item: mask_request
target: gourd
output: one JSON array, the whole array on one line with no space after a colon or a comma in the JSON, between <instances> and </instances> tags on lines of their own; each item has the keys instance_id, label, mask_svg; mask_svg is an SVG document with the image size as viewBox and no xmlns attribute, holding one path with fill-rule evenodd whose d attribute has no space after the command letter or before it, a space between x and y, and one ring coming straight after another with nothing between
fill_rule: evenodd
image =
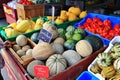
<instances>
[{"instance_id":1,"label":"gourd","mask_svg":"<svg viewBox=\"0 0 120 80\"><path fill-rule=\"evenodd\" d=\"M58 43L62 45L64 45L65 40L63 38L59 37L55 39L54 42L54 43Z\"/></svg>"},{"instance_id":2,"label":"gourd","mask_svg":"<svg viewBox=\"0 0 120 80\"><path fill-rule=\"evenodd\" d=\"M26 36L22 35L18 35L16 39L16 43L20 46L25 46L26 45L28 41Z\"/></svg>"},{"instance_id":3,"label":"gourd","mask_svg":"<svg viewBox=\"0 0 120 80\"><path fill-rule=\"evenodd\" d=\"M43 29L47 30L48 32L52 33L53 37L51 38L54 39L58 36L58 31L56 27L55 25L54 27L54 25L50 23L46 23L43 27Z\"/></svg>"},{"instance_id":4,"label":"gourd","mask_svg":"<svg viewBox=\"0 0 120 80\"><path fill-rule=\"evenodd\" d=\"M76 7L72 7L71 10L68 10L77 16L79 16L79 15L81 12L80 8Z\"/></svg>"},{"instance_id":5,"label":"gourd","mask_svg":"<svg viewBox=\"0 0 120 80\"><path fill-rule=\"evenodd\" d=\"M85 39L86 40L92 45L93 51L93 52L98 50L104 46L103 42L98 36L92 35L88 35L90 36L86 36Z\"/></svg>"},{"instance_id":6,"label":"gourd","mask_svg":"<svg viewBox=\"0 0 120 80\"><path fill-rule=\"evenodd\" d=\"M61 24L65 21L59 17L57 17L57 19L55 21L56 24Z\"/></svg>"},{"instance_id":7,"label":"gourd","mask_svg":"<svg viewBox=\"0 0 120 80\"><path fill-rule=\"evenodd\" d=\"M84 40L81 40L77 42L75 47L77 52L83 57L90 56L88 55L92 54L93 50L92 47L88 41Z\"/></svg>"},{"instance_id":8,"label":"gourd","mask_svg":"<svg viewBox=\"0 0 120 80\"><path fill-rule=\"evenodd\" d=\"M27 68L27 72L33 77L34 77L34 66L37 65L44 65L44 63L42 61L38 60L34 60L28 64Z\"/></svg>"},{"instance_id":9,"label":"gourd","mask_svg":"<svg viewBox=\"0 0 120 80\"><path fill-rule=\"evenodd\" d=\"M54 43L50 44L52 45L54 52L54 53L61 54L63 53L64 49L63 45L62 45L58 43Z\"/></svg>"},{"instance_id":10,"label":"gourd","mask_svg":"<svg viewBox=\"0 0 120 80\"><path fill-rule=\"evenodd\" d=\"M64 52L63 52L62 56L65 57L66 61L67 60L69 66L71 66L80 61L81 59L81 57L76 51L72 50L68 50Z\"/></svg>"},{"instance_id":11,"label":"gourd","mask_svg":"<svg viewBox=\"0 0 120 80\"><path fill-rule=\"evenodd\" d=\"M99 66L107 67L108 66L112 64L112 59L111 55L103 52L104 53L100 53L97 57L96 59Z\"/></svg>"},{"instance_id":12,"label":"gourd","mask_svg":"<svg viewBox=\"0 0 120 80\"><path fill-rule=\"evenodd\" d=\"M46 62L46 67L47 65L50 71L50 74L51 76L55 74L57 74L61 72L66 69L67 65L67 63L65 59L62 55L58 54L53 54L55 55L52 55L48 58Z\"/></svg>"},{"instance_id":13,"label":"gourd","mask_svg":"<svg viewBox=\"0 0 120 80\"><path fill-rule=\"evenodd\" d=\"M101 75L105 78L110 78L114 76L116 72L113 66L108 66L110 67L103 68L102 72L101 70Z\"/></svg>"},{"instance_id":14,"label":"gourd","mask_svg":"<svg viewBox=\"0 0 120 80\"><path fill-rule=\"evenodd\" d=\"M19 32L11 27L7 27L5 30L6 36L9 38L19 35Z\"/></svg>"},{"instance_id":15,"label":"gourd","mask_svg":"<svg viewBox=\"0 0 120 80\"><path fill-rule=\"evenodd\" d=\"M120 58L119 58L115 60L113 64L115 69L116 69L116 71L120 72Z\"/></svg>"},{"instance_id":16,"label":"gourd","mask_svg":"<svg viewBox=\"0 0 120 80\"><path fill-rule=\"evenodd\" d=\"M16 29L17 24L18 23L14 22L7 26L8 27L13 27L11 28Z\"/></svg>"},{"instance_id":17,"label":"gourd","mask_svg":"<svg viewBox=\"0 0 120 80\"><path fill-rule=\"evenodd\" d=\"M52 47L49 43L44 42L40 42L42 43L38 43L37 46L36 44L32 51L32 54L33 58L40 60L46 60L49 56L53 54L54 51Z\"/></svg>"},{"instance_id":18,"label":"gourd","mask_svg":"<svg viewBox=\"0 0 120 80\"><path fill-rule=\"evenodd\" d=\"M21 20L23 21L19 21L21 22L17 24L16 29L21 32L25 32L30 26L30 24L29 20Z\"/></svg>"}]
</instances>

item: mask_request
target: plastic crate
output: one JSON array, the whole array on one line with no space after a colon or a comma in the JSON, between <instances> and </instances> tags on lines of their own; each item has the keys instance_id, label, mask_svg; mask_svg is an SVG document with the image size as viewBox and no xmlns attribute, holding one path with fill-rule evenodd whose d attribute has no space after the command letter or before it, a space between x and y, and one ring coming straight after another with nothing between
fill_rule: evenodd
<instances>
[{"instance_id":1,"label":"plastic crate","mask_svg":"<svg viewBox=\"0 0 120 80\"><path fill-rule=\"evenodd\" d=\"M8 38L5 33L4 28L8 26L9 25L5 25L0 27L0 31L1 35L0 33L1 38L5 41L7 40L11 41L15 41L15 40L17 36L12 37ZM33 33L41 31L39 30L41 29L37 30L34 30L30 32L26 33L24 33L22 34L28 37L30 37ZM37 16L36 18L32 18L32 19L35 23L38 18ZM45 22L48 21L46 17L43 17L43 19Z\"/></svg>"},{"instance_id":2,"label":"plastic crate","mask_svg":"<svg viewBox=\"0 0 120 80\"><path fill-rule=\"evenodd\" d=\"M112 28L113 28L115 24L120 24L120 18L118 17L113 16L109 16L101 14L90 13L84 18L82 18L84 19L74 25L75 29L76 28L80 25L83 25L85 22L87 18L92 18L97 17L101 19L103 21L106 19L110 20L112 23ZM88 35L95 35L99 36L102 40L104 44L105 45L109 45L110 40L107 39L102 37L98 34L95 34L87 30L85 30Z\"/></svg>"},{"instance_id":3,"label":"plastic crate","mask_svg":"<svg viewBox=\"0 0 120 80\"><path fill-rule=\"evenodd\" d=\"M87 71L83 71L85 72L82 72L76 80L100 80L98 78L89 72Z\"/></svg>"},{"instance_id":4,"label":"plastic crate","mask_svg":"<svg viewBox=\"0 0 120 80\"><path fill-rule=\"evenodd\" d=\"M120 42L120 36L117 36L115 37L110 41L109 46L105 49L104 53L108 54L114 43L119 42ZM91 71L91 67L95 64L96 64L96 57L95 59L88 67L88 71L90 72L100 80L107 80L100 75L102 74L96 73L96 74Z\"/></svg>"}]
</instances>

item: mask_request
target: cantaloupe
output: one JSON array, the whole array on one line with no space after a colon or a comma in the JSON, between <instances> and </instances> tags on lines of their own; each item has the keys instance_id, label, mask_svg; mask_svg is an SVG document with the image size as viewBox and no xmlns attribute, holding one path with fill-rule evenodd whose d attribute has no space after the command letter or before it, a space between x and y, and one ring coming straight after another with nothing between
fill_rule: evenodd
<instances>
[{"instance_id":1,"label":"cantaloupe","mask_svg":"<svg viewBox=\"0 0 120 80\"><path fill-rule=\"evenodd\" d=\"M16 39L16 43L20 46L25 46L27 43L27 37L23 35L18 35Z\"/></svg>"},{"instance_id":2,"label":"cantaloupe","mask_svg":"<svg viewBox=\"0 0 120 80\"><path fill-rule=\"evenodd\" d=\"M92 54L93 50L91 45L88 41L84 40L79 40L81 41L77 42L75 47L77 52L83 57L90 56L88 55Z\"/></svg>"},{"instance_id":3,"label":"cantaloupe","mask_svg":"<svg viewBox=\"0 0 120 80\"><path fill-rule=\"evenodd\" d=\"M63 58L64 56L67 61L69 66L71 66L80 61L81 59L80 53L79 55L75 50L68 50L64 52L63 52L62 56L63 54Z\"/></svg>"},{"instance_id":4,"label":"cantaloupe","mask_svg":"<svg viewBox=\"0 0 120 80\"><path fill-rule=\"evenodd\" d=\"M27 68L27 72L33 77L34 77L34 66L37 65L44 65L44 63L42 61L38 60L34 60L28 64Z\"/></svg>"}]
</instances>

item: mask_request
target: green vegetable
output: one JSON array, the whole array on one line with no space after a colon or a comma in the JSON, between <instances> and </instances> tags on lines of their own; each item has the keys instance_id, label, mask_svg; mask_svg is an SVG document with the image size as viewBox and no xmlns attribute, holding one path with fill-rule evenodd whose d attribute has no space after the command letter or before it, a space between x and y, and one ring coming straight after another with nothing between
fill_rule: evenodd
<instances>
[{"instance_id":1,"label":"green vegetable","mask_svg":"<svg viewBox=\"0 0 120 80\"><path fill-rule=\"evenodd\" d=\"M66 39L72 39L72 37L74 33L73 31L68 31L70 32L66 32L65 35Z\"/></svg>"},{"instance_id":2,"label":"green vegetable","mask_svg":"<svg viewBox=\"0 0 120 80\"><path fill-rule=\"evenodd\" d=\"M71 30L73 32L75 30L74 26L71 25L67 27L66 30L66 31L70 32Z\"/></svg>"},{"instance_id":3,"label":"green vegetable","mask_svg":"<svg viewBox=\"0 0 120 80\"><path fill-rule=\"evenodd\" d=\"M65 39L65 35L66 31L62 28L60 28L58 29L59 37L61 37Z\"/></svg>"},{"instance_id":4,"label":"green vegetable","mask_svg":"<svg viewBox=\"0 0 120 80\"><path fill-rule=\"evenodd\" d=\"M65 41L64 45L65 49L71 50L74 49L75 43L75 41L71 39L67 39L69 40Z\"/></svg>"},{"instance_id":5,"label":"green vegetable","mask_svg":"<svg viewBox=\"0 0 120 80\"><path fill-rule=\"evenodd\" d=\"M76 29L75 29L74 33L78 33L83 35L84 38L86 35L85 31L83 29L79 28L78 28Z\"/></svg>"}]
</instances>

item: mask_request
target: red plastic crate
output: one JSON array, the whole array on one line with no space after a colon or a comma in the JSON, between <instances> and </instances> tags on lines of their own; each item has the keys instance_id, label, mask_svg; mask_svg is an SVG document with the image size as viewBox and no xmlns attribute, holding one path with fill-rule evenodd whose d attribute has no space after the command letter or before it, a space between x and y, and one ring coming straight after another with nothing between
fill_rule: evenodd
<instances>
[{"instance_id":1,"label":"red plastic crate","mask_svg":"<svg viewBox=\"0 0 120 80\"><path fill-rule=\"evenodd\" d=\"M7 23L9 23L9 24L17 21L18 17L17 19L17 13L16 9L14 9L10 7L3 3L3 7L6 18Z\"/></svg>"}]
</instances>

